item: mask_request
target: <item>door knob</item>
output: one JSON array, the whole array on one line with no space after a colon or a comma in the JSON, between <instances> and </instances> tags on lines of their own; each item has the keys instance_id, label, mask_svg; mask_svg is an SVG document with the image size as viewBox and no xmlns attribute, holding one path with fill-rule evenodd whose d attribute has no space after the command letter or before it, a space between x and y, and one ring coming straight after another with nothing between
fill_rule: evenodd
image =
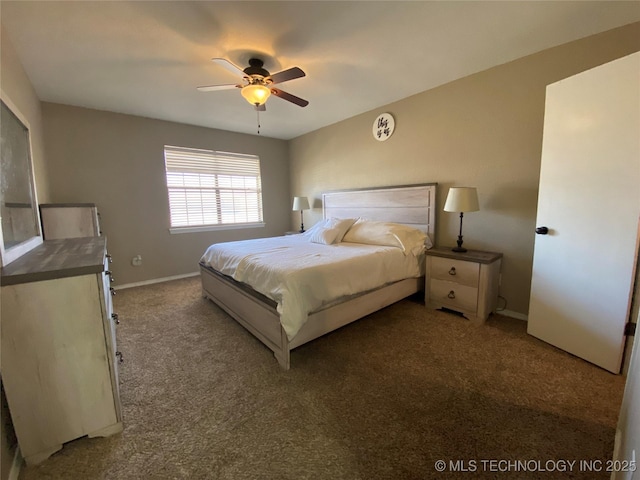
<instances>
[{"instance_id":1,"label":"door knob","mask_svg":"<svg viewBox=\"0 0 640 480\"><path fill-rule=\"evenodd\" d=\"M547 227L543 226L541 227L537 227L535 230L536 234L544 235L548 234L549 230Z\"/></svg>"}]
</instances>

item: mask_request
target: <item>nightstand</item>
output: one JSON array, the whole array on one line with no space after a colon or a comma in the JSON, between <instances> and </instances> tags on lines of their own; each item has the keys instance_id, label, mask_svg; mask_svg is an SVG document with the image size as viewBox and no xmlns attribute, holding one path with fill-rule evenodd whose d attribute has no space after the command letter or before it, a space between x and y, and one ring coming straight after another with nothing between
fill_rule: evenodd
<instances>
[{"instance_id":1,"label":"nightstand","mask_svg":"<svg viewBox=\"0 0 640 480\"><path fill-rule=\"evenodd\" d=\"M484 323L490 314L496 310L498 296L500 272L502 253L469 250L463 253L454 252L449 248L440 247L426 250L425 305L429 308L437 309L444 308L461 313L475 323Z\"/></svg>"}]
</instances>

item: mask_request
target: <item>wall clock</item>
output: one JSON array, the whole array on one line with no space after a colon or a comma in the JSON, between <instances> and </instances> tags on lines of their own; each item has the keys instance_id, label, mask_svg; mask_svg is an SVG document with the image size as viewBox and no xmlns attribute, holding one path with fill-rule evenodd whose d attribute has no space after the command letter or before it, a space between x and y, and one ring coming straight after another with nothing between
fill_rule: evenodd
<instances>
[{"instance_id":1,"label":"wall clock","mask_svg":"<svg viewBox=\"0 0 640 480\"><path fill-rule=\"evenodd\" d=\"M392 115L388 113L381 113L376 119L373 124L372 132L375 139L379 141L384 141L388 139L393 133L395 125L394 119Z\"/></svg>"}]
</instances>

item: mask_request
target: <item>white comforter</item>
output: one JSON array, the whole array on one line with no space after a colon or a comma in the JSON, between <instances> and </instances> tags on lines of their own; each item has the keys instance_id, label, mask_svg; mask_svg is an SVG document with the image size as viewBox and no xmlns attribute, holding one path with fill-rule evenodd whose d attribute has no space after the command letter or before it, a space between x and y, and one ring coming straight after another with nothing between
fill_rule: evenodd
<instances>
[{"instance_id":1,"label":"white comforter","mask_svg":"<svg viewBox=\"0 0 640 480\"><path fill-rule=\"evenodd\" d=\"M287 236L222 243L210 246L199 262L248 285L276 302L281 323L289 339L294 337L307 320L308 314L339 298L363 292L403 279L422 275L422 256L405 255L400 248L349 243L341 243L330 245L311 243L306 235Z\"/></svg>"}]
</instances>

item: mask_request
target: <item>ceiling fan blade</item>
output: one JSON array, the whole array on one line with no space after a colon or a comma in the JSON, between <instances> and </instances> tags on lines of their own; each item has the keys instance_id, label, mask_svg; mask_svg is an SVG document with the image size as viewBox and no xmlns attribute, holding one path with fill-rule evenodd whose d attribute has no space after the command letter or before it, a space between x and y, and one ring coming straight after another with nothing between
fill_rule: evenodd
<instances>
[{"instance_id":1,"label":"ceiling fan blade","mask_svg":"<svg viewBox=\"0 0 640 480\"><path fill-rule=\"evenodd\" d=\"M267 77L267 81L270 79L273 84L281 83L290 80L303 77L307 74L298 67L294 67L289 69L276 73Z\"/></svg>"},{"instance_id":2,"label":"ceiling fan blade","mask_svg":"<svg viewBox=\"0 0 640 480\"><path fill-rule=\"evenodd\" d=\"M212 91L224 90L236 88L242 88L242 86L241 85L233 84L219 84L221 85L201 86L197 87L197 90L205 92Z\"/></svg>"},{"instance_id":3,"label":"ceiling fan blade","mask_svg":"<svg viewBox=\"0 0 640 480\"><path fill-rule=\"evenodd\" d=\"M217 58L212 58L212 62L217 64L226 69L232 73L239 76L244 77L246 76L243 70L235 64L224 58L220 58L216 57Z\"/></svg>"},{"instance_id":4,"label":"ceiling fan blade","mask_svg":"<svg viewBox=\"0 0 640 480\"><path fill-rule=\"evenodd\" d=\"M306 107L309 103L308 101L296 96L276 88L272 88L271 93L283 99L293 103L302 107Z\"/></svg>"}]
</instances>

